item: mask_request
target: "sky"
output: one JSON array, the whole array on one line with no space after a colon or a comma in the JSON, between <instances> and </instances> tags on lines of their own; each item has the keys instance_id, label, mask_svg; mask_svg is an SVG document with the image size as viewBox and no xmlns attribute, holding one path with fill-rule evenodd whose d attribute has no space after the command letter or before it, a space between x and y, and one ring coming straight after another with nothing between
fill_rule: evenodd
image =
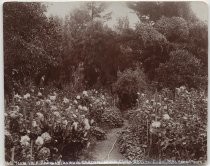
<instances>
[{"instance_id":1,"label":"sky","mask_svg":"<svg viewBox=\"0 0 210 166\"><path fill-rule=\"evenodd\" d=\"M128 17L131 28L132 27L136 26L135 25L139 20L135 13L130 9L127 7L126 2L121 1L115 2L117 1L113 2L107 2L108 6L106 10L108 11L106 12L112 12L112 19L107 22L107 24L109 27L113 27L116 23L117 19L121 17ZM82 2L77 2L73 1L75 2L53 2L49 4L48 5L47 15L51 15L58 16L62 18L64 18L66 14L67 14L73 10L80 7ZM208 19L208 6L206 3L197 1L198 2L189 2L191 3L191 7L193 11L200 20L207 21Z\"/></svg>"}]
</instances>

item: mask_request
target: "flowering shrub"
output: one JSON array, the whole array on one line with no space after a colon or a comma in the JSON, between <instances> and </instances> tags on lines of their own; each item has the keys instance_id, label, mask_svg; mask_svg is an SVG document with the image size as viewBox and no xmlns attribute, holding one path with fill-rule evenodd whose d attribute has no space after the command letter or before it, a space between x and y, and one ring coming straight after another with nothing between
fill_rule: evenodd
<instances>
[{"instance_id":1,"label":"flowering shrub","mask_svg":"<svg viewBox=\"0 0 210 166\"><path fill-rule=\"evenodd\" d=\"M95 136L92 132L97 124L96 122L98 121L105 108L109 105L105 95L95 90L88 91L84 91L74 97L66 96L61 92L49 91L46 92L44 89L36 89L22 95L16 94L11 102L7 104L5 115L5 139L6 161L18 162L37 161L52 161L67 160L69 161L77 159L83 149L88 148L90 144L91 137Z\"/></svg>"},{"instance_id":2,"label":"flowering shrub","mask_svg":"<svg viewBox=\"0 0 210 166\"><path fill-rule=\"evenodd\" d=\"M102 115L101 118L101 123L104 125L108 126L110 128L121 127L123 124L123 120L119 109L114 107L112 108L106 109Z\"/></svg>"},{"instance_id":3,"label":"flowering shrub","mask_svg":"<svg viewBox=\"0 0 210 166\"><path fill-rule=\"evenodd\" d=\"M135 70L128 69L122 73L118 73L118 79L114 85L114 90L117 95L118 95L119 99L119 107L122 109L130 108L136 104L136 100L138 96L137 97L136 91L142 91L145 89L146 85L146 81L144 73L139 68Z\"/></svg>"},{"instance_id":4,"label":"flowering shrub","mask_svg":"<svg viewBox=\"0 0 210 166\"><path fill-rule=\"evenodd\" d=\"M176 95L174 100L171 100L163 95L155 95L154 99L150 99L145 95L140 95L139 100L144 102L140 102L141 108L130 111L129 115L130 121L130 125L121 135L119 139L120 147L121 152L130 160L134 160L151 159L156 160L160 159L162 161L166 160L183 161L198 161L205 162L207 158L206 154L207 148L207 99L205 93L194 91L188 92L185 87L176 88Z\"/></svg>"}]
</instances>

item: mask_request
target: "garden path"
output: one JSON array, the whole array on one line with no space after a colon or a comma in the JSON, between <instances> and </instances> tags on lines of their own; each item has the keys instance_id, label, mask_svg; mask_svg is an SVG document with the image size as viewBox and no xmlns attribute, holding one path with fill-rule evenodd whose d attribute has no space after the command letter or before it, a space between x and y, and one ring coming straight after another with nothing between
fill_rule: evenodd
<instances>
[{"instance_id":1,"label":"garden path","mask_svg":"<svg viewBox=\"0 0 210 166\"><path fill-rule=\"evenodd\" d=\"M117 143L117 139L120 133L123 129L125 127L126 127L128 122L125 120L124 119L124 124L122 127L118 128L114 128L108 131L107 135L107 139L106 139L102 141L97 141L97 142L94 149L93 148L92 156L92 160L96 161L105 162L113 162L125 160L124 161L127 159L119 152L119 148Z\"/></svg>"}]
</instances>

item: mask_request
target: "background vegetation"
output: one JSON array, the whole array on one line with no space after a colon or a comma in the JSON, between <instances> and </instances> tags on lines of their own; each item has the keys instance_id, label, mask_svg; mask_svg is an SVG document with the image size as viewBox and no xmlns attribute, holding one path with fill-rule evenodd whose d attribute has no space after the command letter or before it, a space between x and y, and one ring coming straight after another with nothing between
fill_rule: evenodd
<instances>
[{"instance_id":1,"label":"background vegetation","mask_svg":"<svg viewBox=\"0 0 210 166\"><path fill-rule=\"evenodd\" d=\"M4 27L4 79L6 111L6 133L7 161L20 161L49 160L55 161L67 158L61 157L68 149L64 144L75 147L75 140L83 150L91 141L93 137L104 139L104 133L97 127L104 123L112 127L122 126L123 121L118 109L122 110L133 109L138 112L134 120L143 124L131 125L130 132L121 136L122 153L130 159L141 159L147 157L179 160L184 159L186 152L189 156L185 159L206 160L206 112L207 105L206 101L208 73L208 24L198 19L191 10L188 2L127 2L128 7L134 11L140 20L134 28L130 27L128 18L119 18L117 24L112 28L108 27L105 22L111 18L111 13L106 12L106 2L89 2L68 14L64 20L54 16L48 17L45 14L47 7L44 3L6 2L3 7ZM173 139L186 134L161 120L162 114L168 114L174 119L169 123L176 124L183 124L183 132L187 129L188 136L179 140L183 142L175 144ZM135 152L131 155L124 148L129 143L126 136L130 137L140 138L134 146L142 146L145 152ZM161 130L161 135L157 136L159 125L158 121L166 126L171 126L165 131ZM157 93L161 96L158 100L153 96L155 103L161 103L160 108L151 103L152 96ZM96 123L89 132L86 122L90 123L92 117ZM156 154L151 154L151 147L155 144L159 150ZM73 149L70 159L75 159L80 153ZM171 95L163 102L166 88ZM196 130L201 136L197 139L191 130ZM66 130L74 130L73 134L65 135ZM150 125L156 128L148 135ZM198 149L190 149L193 141ZM183 114L190 120L180 120ZM172 156L167 156L167 150L172 150ZM155 112L146 113L150 109L154 107ZM147 136L141 140L138 133ZM182 95L175 90L181 87ZM63 121L70 123L71 127L66 124L62 124ZM53 118L55 123L51 125L49 123ZM21 151L20 156L12 156ZM34 116L42 114L41 119ZM68 103L72 103L71 108L67 107ZM58 134L65 134L61 139ZM69 109L71 114L63 110ZM52 113L45 114L48 109ZM77 111L82 109L85 114ZM138 95L144 95L141 100ZM60 143L52 142L58 139ZM34 113L29 114L26 109ZM39 129L36 134L35 127ZM34 120L34 125L29 123ZM161 156L155 156L161 152ZM175 135L171 135L176 130ZM27 133L30 129L31 134Z\"/></svg>"}]
</instances>

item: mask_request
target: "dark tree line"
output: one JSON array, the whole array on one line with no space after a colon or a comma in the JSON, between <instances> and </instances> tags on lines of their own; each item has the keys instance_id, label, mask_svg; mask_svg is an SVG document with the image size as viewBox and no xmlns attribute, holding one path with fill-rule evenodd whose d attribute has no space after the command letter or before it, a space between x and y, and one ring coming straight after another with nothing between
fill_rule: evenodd
<instances>
[{"instance_id":1,"label":"dark tree line","mask_svg":"<svg viewBox=\"0 0 210 166\"><path fill-rule=\"evenodd\" d=\"M129 70L141 69L146 76L148 85L154 82L159 82L156 86L160 89L165 87L173 89L177 86L184 85L190 88L206 88L207 84L208 54L208 35L207 24L197 19L191 10L188 2L130 2L127 4L137 15L140 21L135 28L130 28L128 18L120 18L114 29L109 28L105 22L111 18L111 13L106 13L106 6L108 5L104 2L87 2L81 7L68 14L64 20L54 17L48 17L45 15L46 7L43 3L38 3L8 2L4 4L4 59L5 89L7 94L17 90L21 86L26 86L33 81L37 85L39 85L44 75L44 84L47 85L53 82L53 85L62 88L62 84L66 84L75 83L76 78L80 77L80 84L83 84L85 88L100 87L105 87L110 88L117 81L119 72L123 72Z\"/></svg>"}]
</instances>

